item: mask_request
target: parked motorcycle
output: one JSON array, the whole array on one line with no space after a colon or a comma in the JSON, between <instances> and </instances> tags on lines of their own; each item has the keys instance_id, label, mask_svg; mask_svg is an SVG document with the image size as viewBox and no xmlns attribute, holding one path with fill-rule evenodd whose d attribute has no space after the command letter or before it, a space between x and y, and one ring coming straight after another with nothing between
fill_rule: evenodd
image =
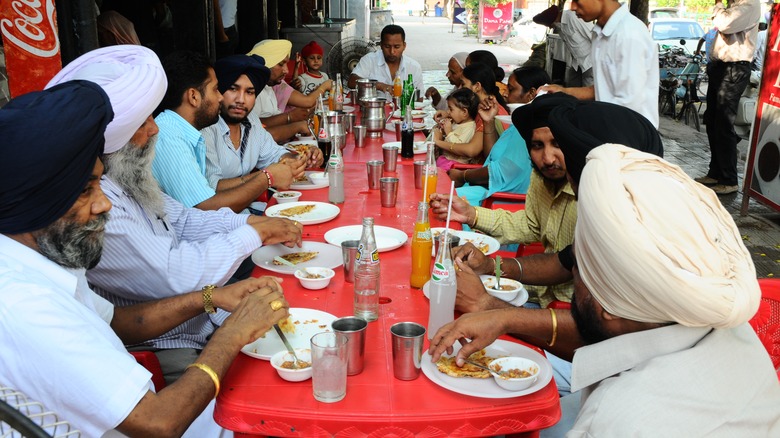
<instances>
[{"instance_id":1,"label":"parked motorcycle","mask_svg":"<svg viewBox=\"0 0 780 438\"><path fill-rule=\"evenodd\" d=\"M753 72L750 77L750 81L748 85L740 98L736 115L734 127L736 132L739 137L745 140L749 140L756 112L758 93L758 89L760 82L760 75Z\"/></svg>"}]
</instances>

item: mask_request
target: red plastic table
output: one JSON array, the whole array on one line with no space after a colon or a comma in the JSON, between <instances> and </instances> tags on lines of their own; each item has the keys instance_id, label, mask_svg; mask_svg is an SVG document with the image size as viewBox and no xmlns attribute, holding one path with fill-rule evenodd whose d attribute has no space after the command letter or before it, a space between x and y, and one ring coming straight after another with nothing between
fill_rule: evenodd
<instances>
[{"instance_id":1,"label":"red plastic table","mask_svg":"<svg viewBox=\"0 0 780 438\"><path fill-rule=\"evenodd\" d=\"M396 322L413 321L427 326L428 301L420 290L411 289L409 285L411 250L409 241L401 248L380 254L382 270L381 281L380 317L367 327L364 372L347 378L347 396L342 401L330 404L318 402L313 398L311 380L295 383L282 380L267 361L255 359L240 353L225 377L213 417L222 426L236 432L237 436L252 435L312 437L316 436L365 437L440 437L451 436L468 437L513 434L537 435L538 430L555 424L560 417L560 406L554 380L538 392L517 398L493 399L465 396L437 386L422 374L414 381L399 381L393 377L390 327ZM351 134L344 152L346 199L337 218L324 224L304 226L304 240L323 241L324 232L335 227L360 224L363 216L374 216L375 224L398 228L411 234L421 190L414 190L412 159L401 159L398 164L399 190L396 208L380 207L379 190L368 190L365 160L382 158L381 145L387 141L395 141L395 132L385 131L384 139L367 139L365 148L355 149ZM293 276L286 276L283 285L286 297L292 307L319 309L340 317L352 314L352 285L344 282L343 269L337 267L336 274L327 289L316 291L304 290ZM327 201L327 189L305 191L303 200ZM448 191L450 181L445 174L440 174L437 191ZM269 272L256 267L254 275L265 275ZM432 218L431 227L443 226L442 222Z\"/></svg>"}]
</instances>

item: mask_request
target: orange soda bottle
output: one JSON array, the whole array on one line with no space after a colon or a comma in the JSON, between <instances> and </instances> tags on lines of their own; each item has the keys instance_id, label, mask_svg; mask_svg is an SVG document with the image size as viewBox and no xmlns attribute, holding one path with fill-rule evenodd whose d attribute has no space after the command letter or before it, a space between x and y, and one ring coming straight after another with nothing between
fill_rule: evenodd
<instances>
[{"instance_id":1,"label":"orange soda bottle","mask_svg":"<svg viewBox=\"0 0 780 438\"><path fill-rule=\"evenodd\" d=\"M393 96L396 97L401 97L402 93L402 82L398 74L396 74L393 85Z\"/></svg>"},{"instance_id":2,"label":"orange soda bottle","mask_svg":"<svg viewBox=\"0 0 780 438\"><path fill-rule=\"evenodd\" d=\"M410 280L411 287L419 289L430 280L431 274L432 242L430 226L428 216L428 202L419 202L418 208L417 218L414 225L414 229L411 246L412 256L412 270Z\"/></svg>"}]
</instances>

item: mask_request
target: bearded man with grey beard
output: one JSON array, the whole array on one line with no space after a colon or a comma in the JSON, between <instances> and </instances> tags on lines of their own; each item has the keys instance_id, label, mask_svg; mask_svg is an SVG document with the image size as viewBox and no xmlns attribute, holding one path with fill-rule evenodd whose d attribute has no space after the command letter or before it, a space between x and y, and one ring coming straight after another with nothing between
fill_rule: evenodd
<instances>
[{"instance_id":1,"label":"bearded man with grey beard","mask_svg":"<svg viewBox=\"0 0 780 438\"><path fill-rule=\"evenodd\" d=\"M228 283L244 259L263 244L286 243L290 246L300 238L300 227L290 220L237 214L226 208L211 212L186 207L161 191L151 172L151 165L158 128L150 116L126 146L104 157L106 172L100 186L114 206L106 228L103 255L99 263L87 272L87 277L94 291L116 305L124 306ZM221 310L211 315L205 313L184 323L161 337L147 342L138 348L154 350L160 360L167 384L174 382L194 360L212 332L229 314Z\"/></svg>"},{"instance_id":2,"label":"bearded man with grey beard","mask_svg":"<svg viewBox=\"0 0 780 438\"><path fill-rule=\"evenodd\" d=\"M151 171L159 128L150 113L161 101L166 88L165 74L159 60L154 53L139 46L113 46L88 53L70 63L52 81L51 85L77 77L97 83L109 95L115 116L105 129L106 144L102 158L106 171L99 185L113 205L110 218L105 225L102 256L97 264L88 264L87 279L95 292L117 306L128 306L203 289L204 312L158 337L131 348L153 350L160 360L166 382L172 384L197 357L211 335L230 314L222 310L216 311L211 302L211 291L226 284L250 254L261 246L281 243L289 246L300 245L302 225L289 220L237 214L227 207L212 212L188 208L162 192ZM64 249L63 238L54 233L51 246ZM138 90L143 96L127 96L129 89Z\"/></svg>"}]
</instances>

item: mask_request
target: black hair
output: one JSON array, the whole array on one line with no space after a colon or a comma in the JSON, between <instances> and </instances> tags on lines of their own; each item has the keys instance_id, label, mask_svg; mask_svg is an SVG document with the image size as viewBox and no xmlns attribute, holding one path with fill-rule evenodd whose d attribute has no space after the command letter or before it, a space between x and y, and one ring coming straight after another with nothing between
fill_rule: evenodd
<instances>
[{"instance_id":1,"label":"black hair","mask_svg":"<svg viewBox=\"0 0 780 438\"><path fill-rule=\"evenodd\" d=\"M470 52L468 56L470 63L481 63L486 65L492 69L496 78L496 82L500 82L504 80L505 74L503 68L499 67L497 59L494 54L486 50L475 50L477 51Z\"/></svg>"},{"instance_id":2,"label":"black hair","mask_svg":"<svg viewBox=\"0 0 780 438\"><path fill-rule=\"evenodd\" d=\"M380 37L380 41L384 41L385 35L395 35L400 34L404 43L405 41L405 33L404 29L400 26L393 24L391 24L384 27L381 32Z\"/></svg>"},{"instance_id":3,"label":"black hair","mask_svg":"<svg viewBox=\"0 0 780 438\"><path fill-rule=\"evenodd\" d=\"M511 74L526 93L532 88L538 88L551 82L550 76L547 73L543 68L536 66L528 66L515 69Z\"/></svg>"},{"instance_id":4,"label":"black hair","mask_svg":"<svg viewBox=\"0 0 780 438\"><path fill-rule=\"evenodd\" d=\"M479 82L486 93L493 96L499 104L508 112L510 112L505 100L501 95L496 84L495 76L491 68L485 64L472 62L471 64L463 69L463 77L467 78L470 82L475 83Z\"/></svg>"},{"instance_id":5,"label":"black hair","mask_svg":"<svg viewBox=\"0 0 780 438\"><path fill-rule=\"evenodd\" d=\"M167 109L173 109L178 107L182 104L184 92L190 88L195 88L203 95L205 95L205 84L209 77L209 71L214 67L211 63L203 54L192 51L177 51L170 54L163 59L161 63L167 77L168 85L166 92L159 106L155 111L155 115Z\"/></svg>"},{"instance_id":6,"label":"black hair","mask_svg":"<svg viewBox=\"0 0 780 438\"><path fill-rule=\"evenodd\" d=\"M478 96L470 89L461 87L455 90L447 96L447 101L453 100L458 107L466 110L471 118L475 119L477 115L480 101Z\"/></svg>"}]
</instances>

